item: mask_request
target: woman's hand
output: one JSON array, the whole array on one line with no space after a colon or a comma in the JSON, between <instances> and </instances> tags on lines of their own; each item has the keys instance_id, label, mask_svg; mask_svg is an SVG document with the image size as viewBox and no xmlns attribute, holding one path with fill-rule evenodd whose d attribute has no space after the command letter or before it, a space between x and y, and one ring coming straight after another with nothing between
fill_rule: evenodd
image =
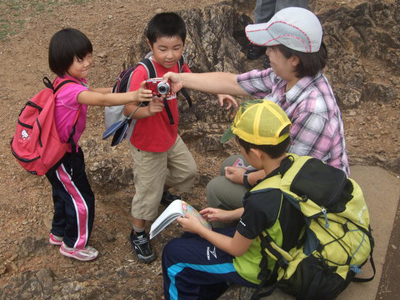
<instances>
[{"instance_id":1,"label":"woman's hand","mask_svg":"<svg viewBox=\"0 0 400 300\"><path fill-rule=\"evenodd\" d=\"M231 181L238 184L243 184L243 178L244 174L246 171L247 170L241 167L234 167L230 166L232 167L225 167L225 177Z\"/></svg>"},{"instance_id":2,"label":"woman's hand","mask_svg":"<svg viewBox=\"0 0 400 300\"><path fill-rule=\"evenodd\" d=\"M220 106L223 107L225 101L227 104L227 105L226 109L230 109L232 106L233 104L236 107L238 107L238 104L236 100L231 96L227 94L217 94L217 96Z\"/></svg>"},{"instance_id":3,"label":"woman's hand","mask_svg":"<svg viewBox=\"0 0 400 300\"><path fill-rule=\"evenodd\" d=\"M183 82L181 78L181 74L179 73L167 72L169 73L164 74L163 79L164 79L163 81L164 83L168 83L168 80L171 86L171 91L174 93L176 93L180 91L183 87Z\"/></svg>"}]
</instances>

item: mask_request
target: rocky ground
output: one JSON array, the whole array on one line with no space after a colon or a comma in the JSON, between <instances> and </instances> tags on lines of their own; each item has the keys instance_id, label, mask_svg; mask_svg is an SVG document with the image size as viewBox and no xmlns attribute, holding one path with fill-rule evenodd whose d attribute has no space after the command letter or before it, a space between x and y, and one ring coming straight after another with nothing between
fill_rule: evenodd
<instances>
[{"instance_id":1,"label":"rocky ground","mask_svg":"<svg viewBox=\"0 0 400 300\"><path fill-rule=\"evenodd\" d=\"M16 1L6 0L0 2L0 123L1 141L0 162L2 173L0 181L0 299L160 299L162 294L162 282L160 260L146 266L137 262L127 238L131 227L130 204L134 189L129 183L125 169L130 159L125 147L110 148L109 143L100 140L104 129L102 108L89 108L88 127L81 144L87 156L88 169L96 196L96 219L90 244L100 251L100 258L93 262L83 263L60 256L57 248L49 245L46 238L51 225L52 209L50 187L45 178L31 177L17 165L9 150L9 141L14 132L17 115L24 103L41 88L41 77L50 75L47 65L47 46L52 34L63 27L75 27L86 33L93 42L95 62L89 81L95 86L110 86L144 28L150 17L158 12L198 9L220 2L215 0L159 1L53 0ZM400 176L399 137L400 122L399 117L400 100L399 91L399 42L395 43L375 18L371 19L372 27L378 31L381 49L353 49L362 54L356 62L350 53L346 53L346 60L331 60L328 70L335 91L340 96L349 154L351 164L374 165L381 166L396 176ZM322 1L310 1L311 8L326 22L326 29L332 33L327 46L342 42L335 34L346 21L338 25L331 14L333 8L336 14L356 13L352 9L359 5L392 5L395 24L391 30L398 33L400 19L398 1ZM202 144L188 138L189 146L199 166L199 177L193 190L183 196L200 208L205 202L205 185L218 171L219 162L227 155L224 151L201 151ZM398 277L400 236L399 220L397 216L377 299L397 299L400 290L396 283ZM173 224L154 240L155 251L160 255L164 244L172 237L180 234L180 228ZM231 1L251 16L252 1ZM122 180L104 183L103 179L109 176L115 179L114 171L106 167L116 166ZM332 66L343 65L344 73L354 69L356 76L337 78L337 73L341 68ZM244 62L243 68L249 69L262 62ZM344 33L351 40L356 38L355 32L348 30ZM371 87L358 91L361 76L363 84ZM331 47L334 55L340 55L341 48ZM368 39L367 31L360 42ZM390 60L393 64L383 64L385 60ZM382 13L380 21L386 17Z\"/></svg>"}]
</instances>

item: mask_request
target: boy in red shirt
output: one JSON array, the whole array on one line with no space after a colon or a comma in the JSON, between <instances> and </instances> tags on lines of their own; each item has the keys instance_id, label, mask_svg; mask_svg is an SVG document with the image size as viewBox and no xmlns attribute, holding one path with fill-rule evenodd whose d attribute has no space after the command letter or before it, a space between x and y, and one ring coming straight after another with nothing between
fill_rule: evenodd
<instances>
[{"instance_id":1,"label":"boy in red shirt","mask_svg":"<svg viewBox=\"0 0 400 300\"><path fill-rule=\"evenodd\" d=\"M131 243L140 261L147 263L154 261L156 257L149 243L148 235L145 231L145 222L154 220L157 216L160 201L167 204L178 198L168 192L169 186L186 193L193 185L196 177L197 169L196 164L190 152L178 133L179 115L176 94L172 93L163 98L155 96L148 106L126 105L124 111L124 115L129 115L137 109L132 118L137 120L130 139L130 146L133 162L134 183L136 192L132 202L133 229L130 236ZM154 16L147 25L147 42L153 54L150 58L155 68L157 77L161 77L168 72L180 72L178 63L182 56L186 35L186 27L182 18L174 13L161 13ZM141 65L136 68L131 79L130 91L138 90L142 82L148 79L147 69ZM185 62L181 72L191 72ZM168 115L166 104L168 105L171 115Z\"/></svg>"}]
</instances>

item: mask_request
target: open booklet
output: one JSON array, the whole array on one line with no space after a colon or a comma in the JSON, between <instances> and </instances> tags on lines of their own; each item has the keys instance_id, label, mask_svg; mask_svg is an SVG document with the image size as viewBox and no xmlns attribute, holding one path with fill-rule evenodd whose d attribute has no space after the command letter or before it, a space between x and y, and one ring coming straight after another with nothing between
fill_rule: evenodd
<instances>
[{"instance_id":1,"label":"open booklet","mask_svg":"<svg viewBox=\"0 0 400 300\"><path fill-rule=\"evenodd\" d=\"M177 199L173 201L153 223L150 229L150 239L151 239L163 230L167 226L172 222L179 217L184 217L186 213L194 216L200 220L201 224L211 229L211 226L201 215L194 207L182 200Z\"/></svg>"},{"instance_id":2,"label":"open booklet","mask_svg":"<svg viewBox=\"0 0 400 300\"><path fill-rule=\"evenodd\" d=\"M232 166L235 167L240 167L245 169L249 171L256 171L257 169L250 165L246 166L243 160L244 159L238 158L237 159Z\"/></svg>"}]
</instances>

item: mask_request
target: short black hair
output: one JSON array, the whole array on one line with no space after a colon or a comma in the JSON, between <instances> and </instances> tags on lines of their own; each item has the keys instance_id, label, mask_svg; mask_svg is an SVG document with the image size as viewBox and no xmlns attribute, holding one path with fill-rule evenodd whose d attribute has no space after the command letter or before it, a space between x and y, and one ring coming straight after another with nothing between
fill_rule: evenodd
<instances>
[{"instance_id":1,"label":"short black hair","mask_svg":"<svg viewBox=\"0 0 400 300\"><path fill-rule=\"evenodd\" d=\"M54 34L50 41L49 50L49 57L48 55L50 69L58 76L62 77L66 74L68 69L73 63L75 57L82 59L87 55L93 53L93 48L92 44L86 35L80 31L76 29L70 28L66 28L61 30Z\"/></svg>"},{"instance_id":2,"label":"short black hair","mask_svg":"<svg viewBox=\"0 0 400 300\"><path fill-rule=\"evenodd\" d=\"M289 135L287 138L280 143L276 145L256 145L245 141L236 136L236 138L239 143L244 149L246 153L250 153L249 152L251 148L260 150L267 154L267 155L273 159L279 158L281 156L286 152L291 140ZM290 130L291 125L288 125L281 131L280 136L281 136L289 132Z\"/></svg>"},{"instance_id":3,"label":"short black hair","mask_svg":"<svg viewBox=\"0 0 400 300\"><path fill-rule=\"evenodd\" d=\"M297 78L302 78L308 76L314 77L325 67L327 62L328 56L326 45L322 42L320 48L318 52L311 53L307 53L293 50L281 44L271 47L278 49L285 56L283 57L289 58L294 55L298 57L300 62L298 66L297 66L295 70Z\"/></svg>"},{"instance_id":4,"label":"short black hair","mask_svg":"<svg viewBox=\"0 0 400 300\"><path fill-rule=\"evenodd\" d=\"M146 36L152 46L156 42L158 38L165 37L172 38L170 37L179 36L184 44L185 43L186 37L186 26L184 21L178 14L171 12L166 12L164 13L160 13L155 15L149 22L147 26L147 32Z\"/></svg>"}]
</instances>

